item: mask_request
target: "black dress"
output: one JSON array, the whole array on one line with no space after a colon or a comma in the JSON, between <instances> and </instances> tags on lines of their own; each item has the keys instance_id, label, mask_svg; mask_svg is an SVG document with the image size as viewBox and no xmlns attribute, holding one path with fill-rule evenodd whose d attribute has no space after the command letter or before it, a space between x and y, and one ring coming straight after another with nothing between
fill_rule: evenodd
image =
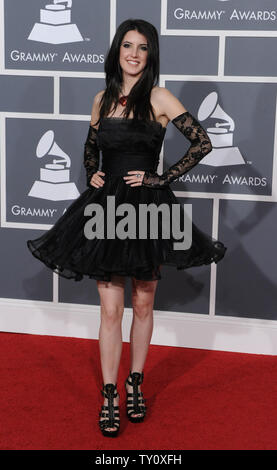
<instances>
[{"instance_id":1,"label":"black dress","mask_svg":"<svg viewBox=\"0 0 277 470\"><path fill-rule=\"evenodd\" d=\"M158 188L143 185L130 187L122 177L130 170L142 170L147 175L156 170L166 129L157 121L145 121L115 117L101 118L96 137L97 146L102 152L102 166L104 185L98 189L89 184L91 175L97 170L97 166L89 173L88 187L68 208L52 228L36 239L27 241L27 245L33 255L62 277L79 281L85 276L99 280L110 281L112 274L134 277L139 280L154 280L161 279L160 265L167 265L182 269L217 262L223 258L226 248L222 242L214 239L202 231L192 222L192 241L190 247L185 249L175 249L175 241L181 242L170 229L170 235L164 236L162 230L165 226L160 213L158 217L158 235L150 238L150 222L147 227L147 237L140 236L139 227L139 208L141 204L149 205L153 203L157 206L164 203L172 217L172 206L178 204L180 211L180 227L188 222L182 206L169 186ZM123 211L128 206L122 206L120 215L116 212L119 206L128 203L135 211L135 218L131 219L134 227L119 225L129 213ZM96 213L98 222L102 221L102 233L100 228L97 236L93 238L92 234L96 227L92 220L96 221ZM122 235L123 226L129 234L125 239ZM92 210L97 207L98 213ZM121 232L116 230L120 226Z\"/></svg>"}]
</instances>

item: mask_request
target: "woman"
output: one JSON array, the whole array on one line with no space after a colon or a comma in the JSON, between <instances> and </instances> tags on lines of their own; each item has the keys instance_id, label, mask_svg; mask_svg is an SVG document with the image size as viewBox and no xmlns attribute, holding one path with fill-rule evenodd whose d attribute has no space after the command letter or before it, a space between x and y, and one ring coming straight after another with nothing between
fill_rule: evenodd
<instances>
[{"instance_id":1,"label":"woman","mask_svg":"<svg viewBox=\"0 0 277 470\"><path fill-rule=\"evenodd\" d=\"M109 209L105 207L109 197L115 197L115 208L127 202L137 209L139 205L147 203L166 204L170 207L178 202L168 184L190 169L211 150L211 143L205 131L178 99L167 89L156 86L159 76L159 43L156 28L146 21L130 19L123 22L118 28L105 61L106 87L95 96L92 108L91 121L84 151L84 165L86 169L88 189L72 204L51 230L38 239L27 243L33 254L61 276L81 280L85 274L97 280L101 306L101 321L99 337L104 402L100 415L99 426L104 436L117 436L120 427L119 406L119 395L117 391L117 378L122 346L121 326L124 308L124 288L126 276L131 276L132 283L133 320L130 333L130 372L125 384L127 396L126 410L129 420L133 422L143 421L146 414L145 401L140 387L143 380L143 370L153 330L153 312L154 298L158 280L161 279L160 268L163 263L180 269L217 262L224 256L226 248L220 241L213 239L199 230L194 224L191 248L186 250L173 250L174 237L150 239L148 231L146 240L138 237L123 238L118 236L93 238L90 234L86 216L92 215L91 203L98 204L108 218ZM180 160L160 176L156 172L160 151L167 125L170 120L191 142L190 148ZM103 152L102 171L99 170L99 149Z\"/></svg>"}]
</instances>

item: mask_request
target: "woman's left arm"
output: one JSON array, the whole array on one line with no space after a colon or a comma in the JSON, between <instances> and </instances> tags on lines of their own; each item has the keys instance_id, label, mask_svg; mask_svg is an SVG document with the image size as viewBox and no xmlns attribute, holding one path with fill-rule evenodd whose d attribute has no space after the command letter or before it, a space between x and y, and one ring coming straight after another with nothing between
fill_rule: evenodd
<instances>
[{"instance_id":1,"label":"woman's left arm","mask_svg":"<svg viewBox=\"0 0 277 470\"><path fill-rule=\"evenodd\" d=\"M178 99L167 89L160 89L160 95L163 99L164 113L168 118L177 128L191 143L190 147L183 157L161 175L146 170L141 184L148 187L157 188L162 188L167 186L172 182L195 166L200 160L212 150L212 145L207 133L194 116L189 113Z\"/></svg>"}]
</instances>

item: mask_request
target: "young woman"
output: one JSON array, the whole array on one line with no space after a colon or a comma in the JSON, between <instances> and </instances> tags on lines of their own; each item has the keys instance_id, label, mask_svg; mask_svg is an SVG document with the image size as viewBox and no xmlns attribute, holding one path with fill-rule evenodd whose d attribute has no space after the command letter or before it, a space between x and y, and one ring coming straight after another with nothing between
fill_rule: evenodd
<instances>
[{"instance_id":1,"label":"young woman","mask_svg":"<svg viewBox=\"0 0 277 470\"><path fill-rule=\"evenodd\" d=\"M119 231L111 230L112 209L129 202L136 211L143 204L165 204L170 210L179 202L168 185L197 164L212 148L208 135L201 125L169 90L157 86L159 75L159 43L156 28L145 20L129 19L119 25L105 61L106 88L95 95L93 103L90 124L84 150L84 164L87 174L87 189L67 210L51 229L38 239L27 242L31 253L60 275L80 281L86 275L96 280L101 304L101 321L99 337L104 402L99 418L100 428L104 436L117 436L120 424L117 379L122 347L122 336L121 327L124 308L124 286L127 275L132 278L132 295L133 319L130 334L130 371L125 383L127 398L126 409L129 420L133 422L143 421L146 414L145 400L141 388L144 376L143 371L153 330L153 309L155 292L163 264L181 269L220 261L227 250L223 243L202 232L192 222L192 240L190 248L176 251L173 246L174 237L171 230L169 239L160 234L154 239L147 230L147 237L134 236L133 231L130 237L119 236ZM181 159L161 175L156 174L161 149L167 125L170 120L192 144ZM105 215L102 235L97 238L90 236L88 220L96 206L101 209L97 214ZM99 171L99 150L102 150L102 167ZM160 219L157 228L163 227ZM181 210L181 218L184 222L184 214ZM136 212L134 222L139 219Z\"/></svg>"}]
</instances>

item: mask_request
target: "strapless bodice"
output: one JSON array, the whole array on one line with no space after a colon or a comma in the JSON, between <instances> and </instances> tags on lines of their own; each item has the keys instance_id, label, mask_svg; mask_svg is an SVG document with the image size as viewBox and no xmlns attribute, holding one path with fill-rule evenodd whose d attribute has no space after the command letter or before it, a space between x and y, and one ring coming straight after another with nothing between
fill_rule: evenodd
<instances>
[{"instance_id":1,"label":"strapless bodice","mask_svg":"<svg viewBox=\"0 0 277 470\"><path fill-rule=\"evenodd\" d=\"M159 156L166 130L166 128L162 126L160 122L152 120L148 121L121 118L117 117L105 117L100 120L98 131L98 145L102 153L102 171L105 173L118 174L125 174L128 170L156 171L159 161Z\"/></svg>"}]
</instances>

